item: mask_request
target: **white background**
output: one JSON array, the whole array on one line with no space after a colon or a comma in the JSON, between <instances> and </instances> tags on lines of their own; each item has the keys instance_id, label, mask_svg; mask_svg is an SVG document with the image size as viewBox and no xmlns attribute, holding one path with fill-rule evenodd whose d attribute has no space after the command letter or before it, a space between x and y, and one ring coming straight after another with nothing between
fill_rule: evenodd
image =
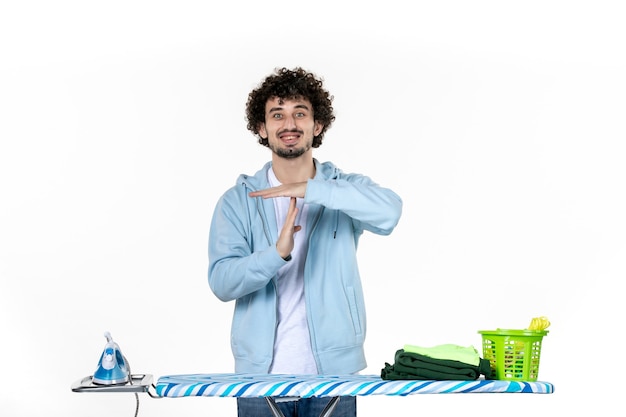
<instances>
[{"instance_id":1,"label":"white background","mask_svg":"<svg viewBox=\"0 0 626 417\"><path fill-rule=\"evenodd\" d=\"M392 236L363 235L360 248L360 265L368 304L367 373L376 374L405 343L427 346L444 343L480 346L479 329L525 328L533 317L545 315L552 321L541 355L540 379L556 384L554 395L430 395L359 398L359 416L432 414L482 416L487 412L512 416L551 415L570 409L589 414L617 399L623 349L623 283L626 272L626 140L625 13L614 1L538 1L342 2L6 1L0 7L0 415L5 416L133 416L135 404L133 395L72 393L71 383L94 372L109 330L136 372L155 375L233 371L228 337L233 303L221 303L211 293L206 280L208 227L216 199L243 173L253 174L271 156L245 128L244 107L248 92L276 67L302 66L322 76L333 96L337 119L315 157L333 161L345 171L363 173L398 192L404 200L403 218ZM152 399L142 393L139 416L235 416L235 399L212 398Z\"/></svg>"}]
</instances>

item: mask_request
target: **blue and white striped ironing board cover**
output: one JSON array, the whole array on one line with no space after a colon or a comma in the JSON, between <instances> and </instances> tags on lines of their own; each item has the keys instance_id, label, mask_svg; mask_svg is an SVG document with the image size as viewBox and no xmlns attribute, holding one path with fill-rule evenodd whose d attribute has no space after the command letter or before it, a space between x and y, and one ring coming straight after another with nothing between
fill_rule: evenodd
<instances>
[{"instance_id":1,"label":"blue and white striped ironing board cover","mask_svg":"<svg viewBox=\"0 0 626 417\"><path fill-rule=\"evenodd\" d=\"M403 396L418 394L473 393L526 393L549 394L555 390L550 382L529 382L479 379L474 381L440 380L382 380L380 376L372 375L305 375L220 373L218 374L188 374L163 376L159 378L155 387L157 395L161 397L190 397L195 396L218 397L297 397L301 398L318 397L382 395Z\"/></svg>"}]
</instances>

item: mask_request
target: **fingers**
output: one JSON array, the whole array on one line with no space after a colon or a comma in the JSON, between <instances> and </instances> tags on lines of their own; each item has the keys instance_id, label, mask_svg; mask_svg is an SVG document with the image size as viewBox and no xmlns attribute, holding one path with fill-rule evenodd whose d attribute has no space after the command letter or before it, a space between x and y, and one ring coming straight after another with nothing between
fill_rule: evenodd
<instances>
[{"instance_id":1,"label":"fingers","mask_svg":"<svg viewBox=\"0 0 626 417\"><path fill-rule=\"evenodd\" d=\"M278 186L256 191L250 192L248 196L252 197L272 198L279 197L291 197L304 198L306 191L307 182L300 182L302 183L285 184Z\"/></svg>"},{"instance_id":2,"label":"fingers","mask_svg":"<svg viewBox=\"0 0 626 417\"><path fill-rule=\"evenodd\" d=\"M293 228L295 226L295 222L297 217L298 210L297 205L297 200L295 197L291 197L288 210L287 215L285 222L285 226L289 225L290 228Z\"/></svg>"},{"instance_id":3,"label":"fingers","mask_svg":"<svg viewBox=\"0 0 626 417\"><path fill-rule=\"evenodd\" d=\"M266 189L252 192L248 193L250 197L260 197L264 198L277 197L281 196L280 193L279 187L274 187Z\"/></svg>"}]
</instances>

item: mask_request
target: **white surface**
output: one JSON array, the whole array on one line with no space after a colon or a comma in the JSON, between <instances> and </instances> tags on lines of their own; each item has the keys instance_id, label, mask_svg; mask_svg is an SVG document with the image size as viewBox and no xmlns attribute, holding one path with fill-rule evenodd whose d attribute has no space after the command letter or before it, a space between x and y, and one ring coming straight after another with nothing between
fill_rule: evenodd
<instances>
[{"instance_id":1,"label":"white surface","mask_svg":"<svg viewBox=\"0 0 626 417\"><path fill-rule=\"evenodd\" d=\"M223 304L211 295L206 278L208 226L215 201L241 172L254 173L270 156L245 129L244 107L248 92L275 67L301 65L322 75L334 97L337 119L316 156L333 161L347 171L361 172L396 190L405 199L404 216L391 237L364 236L360 248L361 268L368 305L367 373L377 373L405 343L427 346L448 343L480 345L479 329L526 327L532 317L546 314L553 323L543 345L540 378L555 383L554 395L428 396L359 399L360 417L415 411L482 416L485 410L507 409L507 416L527 416L530 409L557 415L570 408L587 415L618 396L611 374L595 375L597 361L613 359L624 314L621 286L626 270L625 132L626 96L623 11L616 2L531 1L527 2L353 2L350 6L328 1L291 4L243 1L226 3L122 1L100 2L58 1L3 2L0 8L0 349L3 376L0 380L0 413L4 416L88 416L133 415L136 402L132 395L72 393L71 382L93 372L105 342L103 331L111 331L135 373L166 374L233 371L228 341L232 304ZM235 415L234 399L154 400L143 396L139 416ZM579 380L602 381L602 388L585 390Z\"/></svg>"}]
</instances>

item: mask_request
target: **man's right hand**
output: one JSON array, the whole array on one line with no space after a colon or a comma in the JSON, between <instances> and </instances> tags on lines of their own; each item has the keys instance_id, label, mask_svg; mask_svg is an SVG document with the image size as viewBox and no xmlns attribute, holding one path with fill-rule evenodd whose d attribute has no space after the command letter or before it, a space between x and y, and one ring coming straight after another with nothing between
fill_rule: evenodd
<instances>
[{"instance_id":1,"label":"man's right hand","mask_svg":"<svg viewBox=\"0 0 626 417\"><path fill-rule=\"evenodd\" d=\"M276 244L277 251L282 258L287 258L291 253L294 247L294 234L301 230L301 225L295 225L296 218L299 210L296 206L297 199L291 196L290 200L289 207L285 221Z\"/></svg>"}]
</instances>

